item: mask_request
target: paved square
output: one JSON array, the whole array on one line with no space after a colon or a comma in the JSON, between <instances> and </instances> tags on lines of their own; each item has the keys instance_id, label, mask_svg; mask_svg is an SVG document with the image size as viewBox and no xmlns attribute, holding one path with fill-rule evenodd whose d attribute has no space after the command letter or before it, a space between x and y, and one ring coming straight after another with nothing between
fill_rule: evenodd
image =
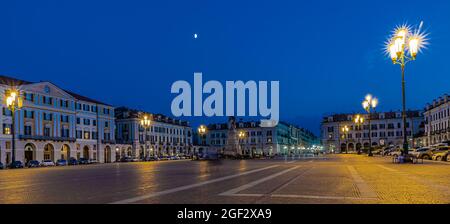
<instances>
[{"instance_id":1,"label":"paved square","mask_svg":"<svg viewBox=\"0 0 450 224\"><path fill-rule=\"evenodd\" d=\"M0 171L0 203L450 203L450 163L427 161L423 164L392 164L389 158L376 157L370 158L363 155L347 155L328 155L324 157L286 161L282 159L266 160L171 161L124 163L66 167L7 170Z\"/></svg>"}]
</instances>

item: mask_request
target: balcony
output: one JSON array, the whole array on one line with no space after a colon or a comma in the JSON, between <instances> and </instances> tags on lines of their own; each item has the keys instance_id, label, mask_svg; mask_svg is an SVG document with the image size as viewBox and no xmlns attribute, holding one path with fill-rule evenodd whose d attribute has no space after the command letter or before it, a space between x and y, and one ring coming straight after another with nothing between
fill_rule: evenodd
<instances>
[{"instance_id":1,"label":"balcony","mask_svg":"<svg viewBox=\"0 0 450 224\"><path fill-rule=\"evenodd\" d=\"M45 141L52 141L65 142L63 141L75 142L76 140L76 138L66 137L56 137L50 136L32 135L19 135L19 139L24 140L28 140Z\"/></svg>"}]
</instances>

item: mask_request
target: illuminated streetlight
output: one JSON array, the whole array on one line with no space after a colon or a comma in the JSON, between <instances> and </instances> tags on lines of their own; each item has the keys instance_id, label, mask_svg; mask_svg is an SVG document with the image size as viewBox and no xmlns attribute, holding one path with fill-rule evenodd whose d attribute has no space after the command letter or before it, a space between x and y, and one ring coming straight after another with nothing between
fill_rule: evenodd
<instances>
[{"instance_id":1,"label":"illuminated streetlight","mask_svg":"<svg viewBox=\"0 0 450 224\"><path fill-rule=\"evenodd\" d=\"M144 157L141 159L145 159L146 157L146 150L145 141L147 134L147 130L151 125L151 120L149 115L145 114L141 117L140 124L144 129L143 137L144 145L144 149L142 157Z\"/></svg>"},{"instance_id":2,"label":"illuminated streetlight","mask_svg":"<svg viewBox=\"0 0 450 224\"><path fill-rule=\"evenodd\" d=\"M240 145L239 143L241 154L243 154L243 151L242 146L243 142L246 138L247 137L246 132L242 131L239 131L238 133L238 137L240 140Z\"/></svg>"},{"instance_id":3,"label":"illuminated streetlight","mask_svg":"<svg viewBox=\"0 0 450 224\"><path fill-rule=\"evenodd\" d=\"M11 131L12 139L12 163L16 162L15 161L15 112L21 109L23 105L23 102L21 97L20 96L20 92L14 88L11 88L6 95L6 102L7 108L11 111L12 121Z\"/></svg>"},{"instance_id":4,"label":"illuminated streetlight","mask_svg":"<svg viewBox=\"0 0 450 224\"><path fill-rule=\"evenodd\" d=\"M342 127L341 131L344 133L342 137L344 137L342 138L346 140L345 141L346 149L345 147L346 154L348 153L348 149L347 144L348 144L347 140L349 129L350 128L346 125L343 127Z\"/></svg>"},{"instance_id":5,"label":"illuminated streetlight","mask_svg":"<svg viewBox=\"0 0 450 224\"><path fill-rule=\"evenodd\" d=\"M401 69L402 83L402 110L403 132L403 148L402 155L407 156L408 154L408 142L406 134L406 107L405 84L405 67L407 63L416 59L418 53L428 45L427 33L421 32L423 22L421 22L419 26L416 30L413 30L411 26L405 25L396 28L393 34L386 43L386 51L389 55L393 63L400 65Z\"/></svg>"},{"instance_id":6,"label":"illuminated streetlight","mask_svg":"<svg viewBox=\"0 0 450 224\"><path fill-rule=\"evenodd\" d=\"M361 130L361 126L364 122L364 120L363 116L362 116L358 114L354 119L354 122L357 128L357 129ZM358 154L361 154L361 146L358 150ZM360 138L361 140L361 135L358 139L358 141L361 145Z\"/></svg>"},{"instance_id":7,"label":"illuminated streetlight","mask_svg":"<svg viewBox=\"0 0 450 224\"><path fill-rule=\"evenodd\" d=\"M205 125L200 125L198 129L198 132L201 137L202 141L201 145L206 145L205 138L205 134L206 136L207 129Z\"/></svg>"},{"instance_id":8,"label":"illuminated streetlight","mask_svg":"<svg viewBox=\"0 0 450 224\"><path fill-rule=\"evenodd\" d=\"M378 104L378 99L374 97L370 94L369 94L367 95L366 95L365 99L362 103L363 108L367 111L368 115L369 135L369 147L368 156L373 156L372 151L371 132L371 114L375 109Z\"/></svg>"}]
</instances>

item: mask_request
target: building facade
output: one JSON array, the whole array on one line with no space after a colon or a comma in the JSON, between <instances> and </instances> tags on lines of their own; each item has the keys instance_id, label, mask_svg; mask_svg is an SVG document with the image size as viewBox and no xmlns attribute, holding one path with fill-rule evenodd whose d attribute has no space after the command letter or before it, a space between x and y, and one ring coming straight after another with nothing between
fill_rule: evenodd
<instances>
[{"instance_id":1,"label":"building facade","mask_svg":"<svg viewBox=\"0 0 450 224\"><path fill-rule=\"evenodd\" d=\"M424 113L425 121L425 134L424 145L428 146L431 145L450 141L450 97L446 94L426 105Z\"/></svg>"},{"instance_id":2,"label":"building facade","mask_svg":"<svg viewBox=\"0 0 450 224\"><path fill-rule=\"evenodd\" d=\"M357 114L337 114L324 117L321 126L322 143L325 150L335 152L352 152L357 151L363 148L368 148L371 144L373 148L377 146L403 145L403 131L402 112L380 112L380 113L371 113L371 123L370 128L368 121L368 114L361 115L364 119L364 123L359 125L355 125L354 121ZM407 111L407 121L406 126L408 139L410 146L414 146L414 136L423 131L423 116L421 111ZM342 127L346 126L350 129L346 135L342 131ZM371 132L371 142L369 142L369 128Z\"/></svg>"},{"instance_id":3,"label":"building facade","mask_svg":"<svg viewBox=\"0 0 450 224\"><path fill-rule=\"evenodd\" d=\"M244 133L243 137L236 136L237 140L237 149L240 155L260 155L264 156L269 155L286 155L299 152L300 150L308 148L317 143L317 138L309 131L303 128L284 122L280 122L274 127L261 127L260 122L254 121L243 122L239 120L236 124L236 132L237 136L240 132ZM211 124L207 126L207 132L205 136L206 144L211 147L215 148L220 153L224 153L227 149L229 138L230 123L218 123L216 124Z\"/></svg>"},{"instance_id":4,"label":"building facade","mask_svg":"<svg viewBox=\"0 0 450 224\"><path fill-rule=\"evenodd\" d=\"M114 108L106 104L65 90L49 82L30 82L0 75L0 87L2 112L0 122L1 131L0 136L0 161L6 165L12 161L12 115L6 104L6 97L11 89L19 90L19 96L23 101L23 106L15 112L15 159L25 163L30 160L53 160L73 158L85 158L102 162L111 162L115 156L114 151L114 132L115 128L114 119Z\"/></svg>"},{"instance_id":5,"label":"building facade","mask_svg":"<svg viewBox=\"0 0 450 224\"><path fill-rule=\"evenodd\" d=\"M193 149L193 134L188 122L175 119L159 114L152 114L141 111L131 109L124 107L120 107L115 109L116 119L116 140L118 144L117 150L118 152L118 158L124 157L143 158L150 156L162 156L185 155L191 154ZM149 116L151 121L149 128L144 128L141 124L141 120L145 115Z\"/></svg>"}]
</instances>

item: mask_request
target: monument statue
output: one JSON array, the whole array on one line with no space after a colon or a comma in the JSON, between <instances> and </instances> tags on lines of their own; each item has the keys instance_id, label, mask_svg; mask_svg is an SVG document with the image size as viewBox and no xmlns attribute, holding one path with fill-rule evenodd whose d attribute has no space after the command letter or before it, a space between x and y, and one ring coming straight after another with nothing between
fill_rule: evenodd
<instances>
[{"instance_id":1,"label":"monument statue","mask_svg":"<svg viewBox=\"0 0 450 224\"><path fill-rule=\"evenodd\" d=\"M234 116L230 116L228 120L228 124L227 143L225 148L224 155L227 156L236 157L241 156L242 152L240 152L239 147L239 142L237 134L236 125L236 120Z\"/></svg>"}]
</instances>

